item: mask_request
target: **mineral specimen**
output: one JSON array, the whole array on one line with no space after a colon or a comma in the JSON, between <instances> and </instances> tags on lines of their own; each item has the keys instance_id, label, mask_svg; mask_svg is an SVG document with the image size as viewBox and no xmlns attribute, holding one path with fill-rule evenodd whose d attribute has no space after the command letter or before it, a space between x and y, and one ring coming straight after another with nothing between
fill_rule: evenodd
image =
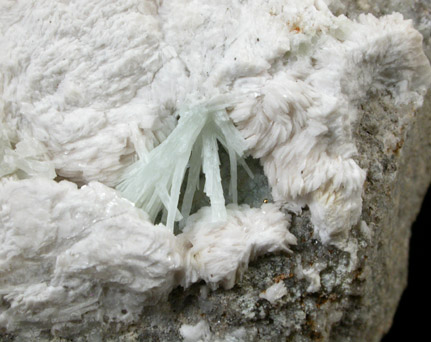
<instances>
[{"instance_id":1,"label":"mineral specimen","mask_svg":"<svg viewBox=\"0 0 431 342\"><path fill-rule=\"evenodd\" d=\"M431 81L431 66L422 49L422 36L399 13L386 16L361 15L354 20L332 14L323 0L193 1L186 0L62 1L0 1L0 257L0 326L18 335L51 333L70 336L109 327L119 328L161 320L164 327L177 326L175 334L158 331L159 339L174 340L181 334L186 341L215 339L206 321L188 322L180 330L173 309L166 309L168 294L180 285L185 289L202 280L214 291L220 286L228 290L244 278L250 261L263 253L288 252L274 259L273 268L289 271L289 275L268 283L266 295L253 294L265 289L251 287L247 293L217 292L199 298L200 309L214 321L214 297L225 296L219 307L226 307L230 295L237 300L233 306L245 318L222 336L234 340L260 340L259 334L274 338L257 324L247 332L238 328L267 317L266 303L256 310L253 297L275 307L292 302L292 321L283 314L276 316L277 326L285 331L277 337L293 335L311 314L322 338L329 338L327 327L343 319L343 302L328 310L297 309L297 300L306 293L321 293L322 306L329 306L332 291L351 291L352 279L345 276L359 270L364 260L357 250L373 243L374 223L363 216L362 201L367 168L361 161L355 133L367 117L360 105L380 95L386 105L413 111L420 107ZM403 144L397 135L386 135L383 140L386 148L393 151ZM237 164L248 170L243 158L249 156L259 160L263 170L249 157L252 178L244 178ZM320 253L320 259L305 265L307 256L302 250L311 238L310 253ZM231 204L227 204L225 181L226 168L230 170ZM200 170L205 176L204 192L208 195L210 207L202 200ZM219 144L226 150L227 158L219 155ZM304 307L318 305L307 297ZM302 290L291 281L306 282ZM262 286L264 274L255 280Z\"/></svg>"}]
</instances>

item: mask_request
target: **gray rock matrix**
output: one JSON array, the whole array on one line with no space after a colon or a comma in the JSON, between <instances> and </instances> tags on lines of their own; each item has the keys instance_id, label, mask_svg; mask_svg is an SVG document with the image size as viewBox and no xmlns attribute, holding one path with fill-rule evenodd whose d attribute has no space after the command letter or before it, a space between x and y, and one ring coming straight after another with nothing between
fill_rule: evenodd
<instances>
[{"instance_id":1,"label":"gray rock matrix","mask_svg":"<svg viewBox=\"0 0 431 342\"><path fill-rule=\"evenodd\" d=\"M210 290L202 283L185 290L178 288L171 293L167 302L144 309L141 321L135 325L118 329L114 327L95 327L76 337L53 337L48 334L35 338L40 341L182 341L179 331L183 324L193 325L202 320L208 322L211 332L210 341L379 341L390 328L400 298L407 284L408 259L410 230L431 179L431 91L429 91L421 109L415 112L412 108L395 106L387 93L371 94L361 107L362 117L355 130L356 143L359 150L358 164L368 172L364 188L362 218L351 234L358 240L357 263L353 270L349 270L350 254L329 246L325 246L312 237L312 228L307 209L298 216L293 216L290 230L298 239L298 245L292 247L293 255L274 255L261 258L251 264L243 279L231 290ZM351 0L332 3L333 12L353 18L364 11L379 16L397 11L412 20L424 37L424 50L431 60L431 3L427 0ZM270 191L258 163L250 161L256 175L252 182L244 175L238 176L245 184L238 184L240 202L257 205L270 198ZM277 281L284 281L288 294L273 304L258 295ZM315 292L309 292L310 279L301 276L301 269L319 269L321 287ZM22 339L0 332L0 341L19 341ZM390 135L397 137L397 146L384 144ZM240 328L244 328L241 334L235 333Z\"/></svg>"}]
</instances>

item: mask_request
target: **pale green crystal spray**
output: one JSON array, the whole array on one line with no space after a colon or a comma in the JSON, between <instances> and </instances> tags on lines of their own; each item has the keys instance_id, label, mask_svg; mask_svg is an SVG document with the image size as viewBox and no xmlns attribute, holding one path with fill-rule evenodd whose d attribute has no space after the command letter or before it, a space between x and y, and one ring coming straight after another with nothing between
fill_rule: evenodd
<instances>
[{"instance_id":1,"label":"pale green crystal spray","mask_svg":"<svg viewBox=\"0 0 431 342\"><path fill-rule=\"evenodd\" d=\"M236 183L237 179L237 158L245 168L245 163L242 157L246 148L244 140L227 115L226 108L233 104L224 97L217 97L210 101L181 111L178 124L166 140L149 153L145 158L139 160L128 168L117 188L127 198L148 213L153 223L163 206L167 212L166 226L173 231L174 222L188 217L190 213L194 194L199 184L199 177L201 168L205 176L205 192L211 200L212 216L214 221L225 221L226 215L225 200L221 183L218 150L218 141L225 148L229 155L231 171L231 178L230 191L232 195L233 203L237 201ZM188 179L180 214L178 207L181 187L187 167L189 167Z\"/></svg>"}]
</instances>

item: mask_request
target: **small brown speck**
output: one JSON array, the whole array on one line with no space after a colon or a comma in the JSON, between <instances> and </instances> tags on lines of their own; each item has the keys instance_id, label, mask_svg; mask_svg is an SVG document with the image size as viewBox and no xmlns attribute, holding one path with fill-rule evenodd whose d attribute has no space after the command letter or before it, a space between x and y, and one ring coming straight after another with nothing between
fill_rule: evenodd
<instances>
[{"instance_id":1,"label":"small brown speck","mask_svg":"<svg viewBox=\"0 0 431 342\"><path fill-rule=\"evenodd\" d=\"M274 278L274 282L278 283L279 282L283 280L288 278L288 275L284 274L281 274L279 275Z\"/></svg>"}]
</instances>

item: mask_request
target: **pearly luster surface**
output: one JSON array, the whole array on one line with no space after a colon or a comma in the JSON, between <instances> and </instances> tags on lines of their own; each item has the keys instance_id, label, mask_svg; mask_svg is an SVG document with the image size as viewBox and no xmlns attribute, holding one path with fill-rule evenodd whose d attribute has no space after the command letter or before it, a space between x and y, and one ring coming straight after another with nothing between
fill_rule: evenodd
<instances>
[{"instance_id":1,"label":"pearly luster surface","mask_svg":"<svg viewBox=\"0 0 431 342\"><path fill-rule=\"evenodd\" d=\"M280 251L289 251L288 246L297 242L287 229L289 224L288 218L273 204L264 204L261 209L231 205L227 209L227 220L224 224L211 222L211 208L203 208L189 218L183 233L176 236L162 224L155 226L150 222L147 215L121 196L114 190L98 182L91 182L79 189L75 184L65 181L59 183L43 178L34 178L26 180L3 179L0 184L0 294L3 300L0 315L0 325L12 331L26 325L42 329L60 330L73 325L73 321L85 318L86 322L131 322L136 320L143 307L154 304L163 299L178 285L185 287L204 279L214 289L220 286L231 289L247 268L249 261L263 254Z\"/></svg>"},{"instance_id":2,"label":"pearly luster surface","mask_svg":"<svg viewBox=\"0 0 431 342\"><path fill-rule=\"evenodd\" d=\"M175 236L163 227L153 226L143 212L138 210L129 202L123 199L113 190L100 183L94 182L79 189L72 183L64 181L59 183L41 178L34 178L29 180L3 180L0 185L0 263L0 293L5 303L9 303L8 307L3 306L0 315L0 324L12 331L22 323L36 323L40 329L64 325L74 319L79 319L86 313L92 315L91 320L100 320L106 315L110 320L120 317L124 321L129 321L139 313L143 303L153 303L166 296L174 287L176 274L184 268L181 251L176 248Z\"/></svg>"},{"instance_id":3,"label":"pearly luster surface","mask_svg":"<svg viewBox=\"0 0 431 342\"><path fill-rule=\"evenodd\" d=\"M187 225L178 238L184 238L192 244L187 261L191 266L185 280L185 287L189 286L189 282L195 282L199 279L203 279L208 284L214 288L220 285L228 289L233 287L235 283L242 275L247 266L249 261L263 254L280 251L290 252L289 246L297 243L296 238L285 228L289 226L289 218L281 212L277 206L268 203L259 208L251 208L246 205L239 206L233 205L227 205L227 212L229 219L225 224L213 223L210 208L206 207L201 209L187 221Z\"/></svg>"},{"instance_id":4,"label":"pearly luster surface","mask_svg":"<svg viewBox=\"0 0 431 342\"><path fill-rule=\"evenodd\" d=\"M172 59L172 51L160 45L163 35L157 15L157 1L48 1L1 1L0 6L0 51L0 67L2 120L13 133L11 140L15 143L29 137L41 141L59 176L83 183L96 179L110 185L118 182L119 171L132 160L137 146L144 151L163 141L175 125L175 119L161 101L152 100L159 97L154 80L157 72Z\"/></svg>"},{"instance_id":5,"label":"pearly luster surface","mask_svg":"<svg viewBox=\"0 0 431 342\"><path fill-rule=\"evenodd\" d=\"M246 140L252 156L260 158L273 191L273 199L298 209L306 204L310 207L316 234L325 243L341 243L347 239L350 227L357 222L361 209L361 192L366 173L354 161L356 150L351 135L351 126L355 120L357 102L373 89L387 89L400 104L413 102L420 105L431 76L429 63L422 51L420 34L398 14L377 19L371 15L362 15L354 22L343 16L334 17L322 0L290 1L210 1L202 4L198 1L76 1L64 3L52 1L2 2L0 49L7 52L0 57L2 116L11 144L32 139L41 142L36 157L44 156L48 163L54 165L58 175L82 183L95 180L111 185L117 184L125 167L131 163L135 152L142 156L165 138L176 124L175 112L180 106L227 93L244 98L229 114Z\"/></svg>"}]
</instances>

